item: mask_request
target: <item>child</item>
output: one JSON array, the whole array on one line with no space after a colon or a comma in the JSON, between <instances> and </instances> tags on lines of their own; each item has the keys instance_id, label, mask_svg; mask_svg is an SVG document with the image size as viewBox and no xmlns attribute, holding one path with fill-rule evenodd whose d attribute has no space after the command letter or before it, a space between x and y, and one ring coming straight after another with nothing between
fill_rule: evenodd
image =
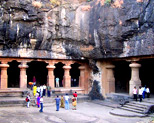
<instances>
[{"instance_id":1,"label":"child","mask_svg":"<svg viewBox=\"0 0 154 123\"><path fill-rule=\"evenodd\" d=\"M30 94L28 94L26 98L27 106L27 108L29 108L30 102Z\"/></svg>"},{"instance_id":2,"label":"child","mask_svg":"<svg viewBox=\"0 0 154 123\"><path fill-rule=\"evenodd\" d=\"M74 94L72 100L73 110L76 110L76 104L77 106L76 99L75 95Z\"/></svg>"},{"instance_id":3,"label":"child","mask_svg":"<svg viewBox=\"0 0 154 123\"><path fill-rule=\"evenodd\" d=\"M43 95L40 99L41 110L40 108L39 112L43 112Z\"/></svg>"},{"instance_id":4,"label":"child","mask_svg":"<svg viewBox=\"0 0 154 123\"><path fill-rule=\"evenodd\" d=\"M59 111L59 107L60 101L61 100L57 94L57 98L55 98L56 102L56 111Z\"/></svg>"}]
</instances>

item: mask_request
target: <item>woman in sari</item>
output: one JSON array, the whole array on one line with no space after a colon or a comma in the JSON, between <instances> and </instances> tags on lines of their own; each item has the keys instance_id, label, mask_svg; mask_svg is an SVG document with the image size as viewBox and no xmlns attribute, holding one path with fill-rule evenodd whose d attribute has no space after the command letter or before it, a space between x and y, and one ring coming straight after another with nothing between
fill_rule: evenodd
<instances>
[{"instance_id":1,"label":"woman in sari","mask_svg":"<svg viewBox=\"0 0 154 123\"><path fill-rule=\"evenodd\" d=\"M64 105L64 98L62 94L61 99L61 103L60 107L62 108L66 107Z\"/></svg>"},{"instance_id":2,"label":"woman in sari","mask_svg":"<svg viewBox=\"0 0 154 123\"><path fill-rule=\"evenodd\" d=\"M72 102L73 108L73 110L76 110L77 100L76 102L76 98L73 94Z\"/></svg>"}]
</instances>

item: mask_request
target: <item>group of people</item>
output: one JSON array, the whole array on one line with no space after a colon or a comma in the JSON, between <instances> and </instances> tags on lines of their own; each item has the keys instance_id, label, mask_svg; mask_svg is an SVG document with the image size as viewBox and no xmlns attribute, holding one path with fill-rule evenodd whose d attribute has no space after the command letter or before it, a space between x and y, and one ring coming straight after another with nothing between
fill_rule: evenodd
<instances>
[{"instance_id":1,"label":"group of people","mask_svg":"<svg viewBox=\"0 0 154 123\"><path fill-rule=\"evenodd\" d=\"M66 108L64 109L69 110L69 102L70 98L68 94L67 93L64 97L63 94L60 99L58 95L57 96L55 99L56 103L56 111L59 111L60 106L62 108ZM35 94L36 98L36 101L35 102L38 108L40 108L39 112L43 112L43 94L41 97L41 93L36 92L38 93ZM73 108L71 109L76 110L77 100L77 92L76 92L74 93L73 94L72 102ZM26 99L27 104L27 108L29 108L30 100L30 93L28 93Z\"/></svg>"},{"instance_id":2,"label":"group of people","mask_svg":"<svg viewBox=\"0 0 154 123\"><path fill-rule=\"evenodd\" d=\"M46 96L46 94L48 98L49 97L51 96L51 87L50 86L46 86L44 83L44 85L38 86L34 85L33 88L33 95L35 96L37 92L41 97L43 96Z\"/></svg>"},{"instance_id":3,"label":"group of people","mask_svg":"<svg viewBox=\"0 0 154 123\"><path fill-rule=\"evenodd\" d=\"M59 111L60 106L62 108L66 108L64 109L69 110L69 102L70 98L67 93L64 97L62 94L61 98L57 95L56 99L55 97L56 103L56 111ZM73 108L71 109L76 110L77 100L77 92L75 92L74 94L73 92L72 103Z\"/></svg>"},{"instance_id":4,"label":"group of people","mask_svg":"<svg viewBox=\"0 0 154 123\"><path fill-rule=\"evenodd\" d=\"M137 102L138 95L141 103L142 101L142 97L144 99L147 94L147 98L150 98L150 91L149 87L143 86L142 88L141 85L137 91L136 85L133 90L134 101L135 99Z\"/></svg>"}]
</instances>

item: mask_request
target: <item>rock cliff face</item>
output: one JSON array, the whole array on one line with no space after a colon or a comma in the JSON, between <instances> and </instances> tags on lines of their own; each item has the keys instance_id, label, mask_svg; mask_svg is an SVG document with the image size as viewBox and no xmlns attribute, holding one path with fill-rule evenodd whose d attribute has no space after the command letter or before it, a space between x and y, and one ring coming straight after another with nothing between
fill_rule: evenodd
<instances>
[{"instance_id":1,"label":"rock cliff face","mask_svg":"<svg viewBox=\"0 0 154 123\"><path fill-rule=\"evenodd\" d=\"M150 55L154 54L154 0L92 0L88 2L88 0L20 0L0 0L0 56L17 57L51 58L76 59L88 59L113 58L135 56L146 55Z\"/></svg>"}]
</instances>

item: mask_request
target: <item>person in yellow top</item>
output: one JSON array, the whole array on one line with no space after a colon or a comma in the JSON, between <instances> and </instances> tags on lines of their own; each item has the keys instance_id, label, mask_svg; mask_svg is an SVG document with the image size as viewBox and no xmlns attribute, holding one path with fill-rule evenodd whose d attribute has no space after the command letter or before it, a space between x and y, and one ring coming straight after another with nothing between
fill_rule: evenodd
<instances>
[{"instance_id":1,"label":"person in yellow top","mask_svg":"<svg viewBox=\"0 0 154 123\"><path fill-rule=\"evenodd\" d=\"M33 95L35 96L37 92L37 86L35 84L33 87Z\"/></svg>"}]
</instances>

